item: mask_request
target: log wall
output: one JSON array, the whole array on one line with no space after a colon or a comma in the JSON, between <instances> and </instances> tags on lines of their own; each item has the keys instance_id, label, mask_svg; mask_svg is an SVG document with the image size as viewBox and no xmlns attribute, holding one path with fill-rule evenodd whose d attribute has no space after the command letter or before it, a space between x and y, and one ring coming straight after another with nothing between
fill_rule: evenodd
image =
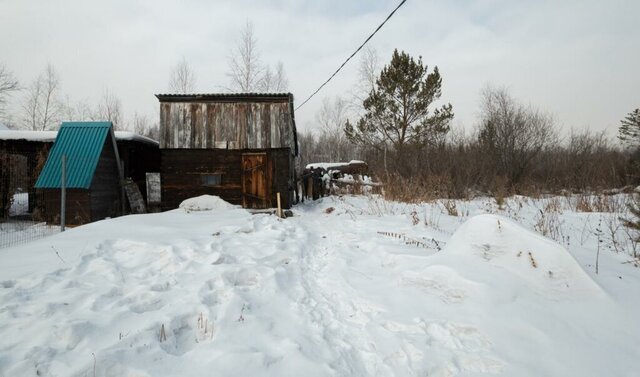
<instances>
[{"instance_id":1,"label":"log wall","mask_svg":"<svg viewBox=\"0 0 640 377\"><path fill-rule=\"evenodd\" d=\"M283 208L290 208L293 197L293 167L291 150L287 148L276 149L249 149L245 150L223 149L161 149L161 166L162 210L176 209L182 201L189 198L202 195L216 195L233 204L241 205L243 196L242 183L243 172L242 165L242 155L248 153L266 153L267 159L267 170L268 182L266 207L276 207L276 193L281 192L282 204ZM203 175L221 174L221 184L217 186L204 185L202 181Z\"/></svg>"}]
</instances>

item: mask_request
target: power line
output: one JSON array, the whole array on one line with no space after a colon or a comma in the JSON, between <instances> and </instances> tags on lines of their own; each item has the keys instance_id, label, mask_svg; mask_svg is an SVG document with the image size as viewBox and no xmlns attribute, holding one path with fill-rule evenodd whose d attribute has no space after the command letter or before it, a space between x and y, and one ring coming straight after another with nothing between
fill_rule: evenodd
<instances>
[{"instance_id":1,"label":"power line","mask_svg":"<svg viewBox=\"0 0 640 377\"><path fill-rule=\"evenodd\" d=\"M340 66L322 85L311 94L308 98L295 108L296 111L305 104L321 90L328 82L332 80L335 75L354 57L365 45L382 27L394 14L407 0L402 0L400 3L386 18L374 31Z\"/></svg>"}]
</instances>

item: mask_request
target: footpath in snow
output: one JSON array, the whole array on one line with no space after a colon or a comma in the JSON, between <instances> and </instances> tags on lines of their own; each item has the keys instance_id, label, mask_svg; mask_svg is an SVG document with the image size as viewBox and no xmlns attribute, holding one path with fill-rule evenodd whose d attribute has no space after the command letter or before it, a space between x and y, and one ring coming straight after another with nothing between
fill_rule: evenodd
<instances>
[{"instance_id":1,"label":"footpath in snow","mask_svg":"<svg viewBox=\"0 0 640 377\"><path fill-rule=\"evenodd\" d=\"M639 270L611 253L601 253L600 275L595 276L587 262L594 256L588 246L561 245L528 229L531 219L525 215L519 222L497 214L481 214L483 203L470 204L468 217L446 216L438 206L417 208L364 197L327 198L293 208L295 217L283 220L270 215L256 215L213 198L200 198L168 213L129 216L94 223L19 247L0 250L0 376L174 376L197 375L249 376L468 376L483 375L526 376L637 376L640 347ZM577 240L578 221L566 230Z\"/></svg>"}]
</instances>

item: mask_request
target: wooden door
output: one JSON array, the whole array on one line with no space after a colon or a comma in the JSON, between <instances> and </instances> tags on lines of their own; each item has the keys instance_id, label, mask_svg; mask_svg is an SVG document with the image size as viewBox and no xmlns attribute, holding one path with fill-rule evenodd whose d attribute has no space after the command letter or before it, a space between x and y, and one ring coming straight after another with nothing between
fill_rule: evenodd
<instances>
[{"instance_id":1,"label":"wooden door","mask_svg":"<svg viewBox=\"0 0 640 377\"><path fill-rule=\"evenodd\" d=\"M248 208L269 208L269 181L267 156L266 153L247 153L242 155L242 198L243 207Z\"/></svg>"}]
</instances>

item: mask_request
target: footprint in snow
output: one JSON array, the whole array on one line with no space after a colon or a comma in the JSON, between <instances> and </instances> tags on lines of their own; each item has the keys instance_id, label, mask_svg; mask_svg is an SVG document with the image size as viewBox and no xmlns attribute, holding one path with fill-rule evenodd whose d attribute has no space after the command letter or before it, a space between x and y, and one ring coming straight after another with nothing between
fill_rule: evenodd
<instances>
[{"instance_id":1,"label":"footprint in snow","mask_svg":"<svg viewBox=\"0 0 640 377\"><path fill-rule=\"evenodd\" d=\"M401 364L408 361L406 357L410 358L413 364L421 363L426 368L428 376L454 376L460 373L500 373L504 366L503 362L491 356L491 342L476 327L449 322L425 322L420 319L417 323L405 324L392 321L388 321L382 324L383 328L407 340L404 351L413 350L408 354L395 352L386 356L388 360ZM424 355L431 355L426 359Z\"/></svg>"},{"instance_id":2,"label":"footprint in snow","mask_svg":"<svg viewBox=\"0 0 640 377\"><path fill-rule=\"evenodd\" d=\"M224 273L223 276L227 284L238 287L252 288L258 285L260 280L260 274L254 271L246 269L242 269L235 271L229 271Z\"/></svg>"}]
</instances>

